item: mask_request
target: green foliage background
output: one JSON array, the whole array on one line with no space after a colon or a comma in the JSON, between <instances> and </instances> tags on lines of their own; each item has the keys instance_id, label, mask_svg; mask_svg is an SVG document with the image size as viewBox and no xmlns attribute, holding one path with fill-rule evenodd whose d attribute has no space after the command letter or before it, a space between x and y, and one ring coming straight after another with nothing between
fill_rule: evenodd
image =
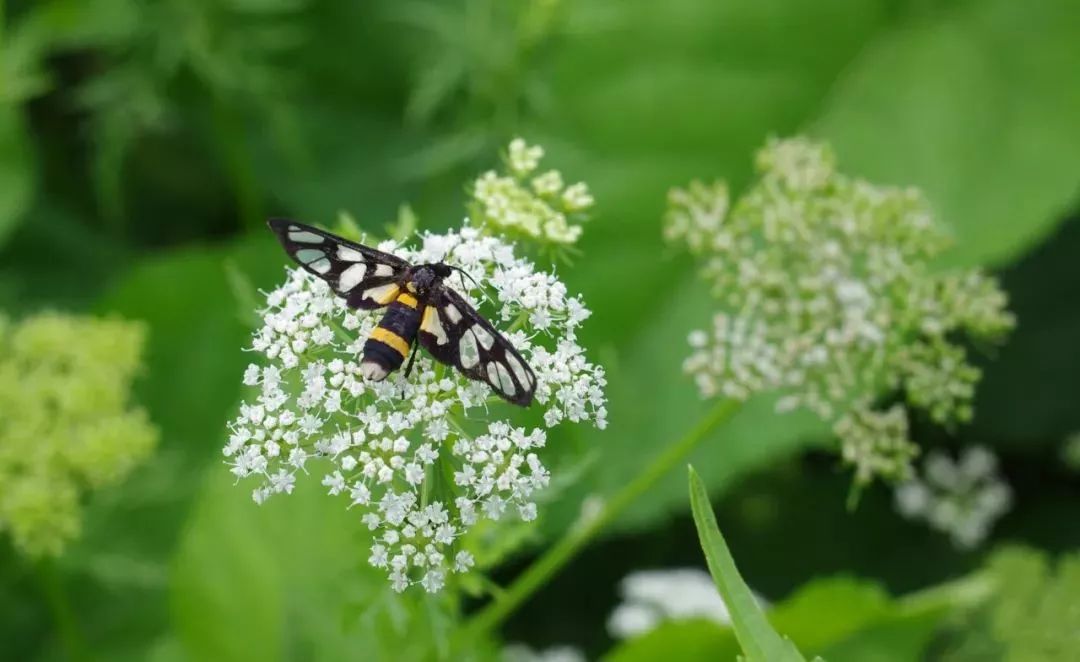
<instances>
[{"instance_id":1,"label":"green foliage background","mask_svg":"<svg viewBox=\"0 0 1080 662\"><path fill-rule=\"evenodd\" d=\"M1060 441L1080 426L1080 219L1080 5L1073 0L765 0L493 0L332 2L328 0L8 0L0 5L0 310L15 317L44 309L117 314L148 324L148 360L136 394L162 432L159 455L124 484L91 500L83 539L57 562L57 579L72 602L83 650L104 659L200 660L405 659L448 637L447 604L395 598L365 564L360 524L308 483L294 495L257 509L220 464L225 421L238 400L254 291L280 279L284 261L262 224L271 213L328 224L344 209L375 233L408 201L426 229L459 224L466 182L515 134L542 145L567 178L588 180L599 204L580 246L585 256L561 273L595 310L582 341L610 371L611 428L603 432L574 430L550 439L550 463L579 477L544 507L540 527L506 557L495 578L506 581L551 537L577 519L584 496L611 492L706 410L680 371L687 331L707 323L710 308L687 260L665 250L659 237L666 190L695 177L729 179L736 191L749 180L752 152L769 136L802 132L833 142L843 170L881 182L920 185L957 238L951 264L987 264L1000 272L1020 322L1011 343L988 361L973 425L945 433L920 425L915 438L927 446L991 445L1019 497L991 544L1011 539L1054 555L1080 546L1076 511L1080 480L1058 461ZM982 568L981 554L955 552L941 539L893 515L885 489L868 493L856 513L843 511L847 477L825 453L827 432L807 416L777 417L765 401L753 402L691 458L717 502L719 522L748 583L771 600L784 602L777 615L803 650L832 660L913 659L930 651L950 659L978 659L978 632L1002 645L991 606L982 624L944 639L902 608L891 598ZM534 644L573 643L598 656L612 647L603 627L621 576L636 568L702 563L687 509L685 476L677 472L507 624L502 637ZM0 658L62 660L68 655L35 572L0 544ZM730 632L695 623L673 627L687 659L734 650ZM885 632L863 642L823 637L819 621L832 603L843 610L829 632L864 630L859 618ZM612 659L647 659L673 644L614 653ZM1076 582L1074 560L1058 571Z\"/></svg>"}]
</instances>

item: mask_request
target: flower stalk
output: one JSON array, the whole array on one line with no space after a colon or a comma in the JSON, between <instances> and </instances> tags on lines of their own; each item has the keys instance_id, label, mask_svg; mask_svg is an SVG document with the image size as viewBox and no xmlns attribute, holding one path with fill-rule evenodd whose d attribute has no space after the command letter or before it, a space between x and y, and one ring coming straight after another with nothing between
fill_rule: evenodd
<instances>
[{"instance_id":1,"label":"flower stalk","mask_svg":"<svg viewBox=\"0 0 1080 662\"><path fill-rule=\"evenodd\" d=\"M674 469L716 428L729 420L739 409L740 403L726 398L718 401L700 421L681 439L670 445L632 480L604 504L600 512L573 527L557 542L528 568L505 590L471 619L460 631L456 644L463 645L498 626L535 593L546 584L585 547L618 518L634 503Z\"/></svg>"}]
</instances>

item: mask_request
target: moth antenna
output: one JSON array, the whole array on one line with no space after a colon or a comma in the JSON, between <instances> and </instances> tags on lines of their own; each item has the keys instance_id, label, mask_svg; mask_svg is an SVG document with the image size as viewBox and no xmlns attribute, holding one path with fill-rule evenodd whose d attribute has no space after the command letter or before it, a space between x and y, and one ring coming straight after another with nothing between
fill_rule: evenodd
<instances>
[{"instance_id":1,"label":"moth antenna","mask_svg":"<svg viewBox=\"0 0 1080 662\"><path fill-rule=\"evenodd\" d=\"M468 272L461 268L453 265L445 265L450 269L458 272L462 275L469 278L480 292L484 302L491 304L494 304L487 295L486 291L479 282L468 273ZM462 278L462 289L465 290L467 289Z\"/></svg>"}]
</instances>

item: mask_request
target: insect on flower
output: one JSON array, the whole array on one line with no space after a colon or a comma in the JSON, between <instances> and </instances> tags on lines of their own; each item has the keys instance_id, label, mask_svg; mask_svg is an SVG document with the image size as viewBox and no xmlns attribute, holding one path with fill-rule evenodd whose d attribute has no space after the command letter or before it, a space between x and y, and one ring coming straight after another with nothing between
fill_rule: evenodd
<instances>
[{"instance_id":1,"label":"insect on flower","mask_svg":"<svg viewBox=\"0 0 1080 662\"><path fill-rule=\"evenodd\" d=\"M387 311L364 344L361 374L371 381L382 381L410 357L405 376L409 375L417 344L421 345L437 360L457 369L468 378L486 383L499 395L513 404L528 406L532 401L537 385L535 374L512 344L456 292L443 282L456 268L441 262L413 265L400 258L288 219L270 219L269 224L288 254L307 271L324 280L351 308L369 310L386 307Z\"/></svg>"}]
</instances>

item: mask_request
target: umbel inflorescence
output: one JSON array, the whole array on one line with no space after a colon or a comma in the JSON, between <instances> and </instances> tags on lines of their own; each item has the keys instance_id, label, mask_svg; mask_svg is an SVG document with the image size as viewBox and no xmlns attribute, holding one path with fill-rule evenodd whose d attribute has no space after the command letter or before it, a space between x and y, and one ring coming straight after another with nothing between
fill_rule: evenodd
<instances>
[{"instance_id":1,"label":"umbel inflorescence","mask_svg":"<svg viewBox=\"0 0 1080 662\"><path fill-rule=\"evenodd\" d=\"M285 283L267 296L262 328L255 332L251 348L263 358L248 367L243 380L259 393L242 405L224 452L235 475L259 480L252 495L257 502L292 490L299 474L318 473L330 494L342 496L373 533L369 562L386 571L396 591L418 582L429 592L439 591L449 572L466 572L474 563L472 555L457 542L480 519L498 520L509 511L527 521L537 517L535 494L549 483L549 473L539 455L546 442L546 429L564 423L606 424L603 369L589 362L576 338L576 330L591 314L580 297L571 295L555 275L516 255L514 245L466 223L460 230L420 236L410 248L387 240L377 247L414 263L444 262L464 270L469 277L453 278L448 283L493 320L535 371L537 384L533 408L542 411L543 426L519 426L505 418L515 413L483 383L472 381L420 351L408 379L401 370L382 382L365 381L360 368L363 344L379 320L382 311L351 310L324 282L300 269L291 269Z\"/></svg>"},{"instance_id":2,"label":"umbel inflorescence","mask_svg":"<svg viewBox=\"0 0 1080 662\"><path fill-rule=\"evenodd\" d=\"M809 409L834 425L845 461L854 466L858 483L869 482L875 475L896 480L908 476L917 449L908 437L908 410L901 403L882 410L875 405L881 395L896 394L909 406L925 410L936 423L948 425L969 420L979 370L969 363L963 337L982 343L999 341L1015 324L996 281L976 270L936 271L930 262L949 244L918 190L877 185L838 173L830 148L804 139L772 140L757 155L758 180L732 205L725 185L696 183L671 191L665 227L666 239L684 244L702 260L702 272L720 302L710 330L690 334L692 351L684 366L703 396L743 400L762 391L779 393L778 410Z\"/></svg>"},{"instance_id":3,"label":"umbel inflorescence","mask_svg":"<svg viewBox=\"0 0 1080 662\"><path fill-rule=\"evenodd\" d=\"M473 198L469 207L470 217L480 227L490 227L501 234L557 245L574 244L582 234L582 227L571 222L585 220L584 214L594 203L586 185L580 182L567 186L558 170L550 170L536 174L544 153L541 147L527 145L522 139L515 139L510 144L505 158L506 172L488 171L475 180L473 187Z\"/></svg>"},{"instance_id":4,"label":"umbel inflorescence","mask_svg":"<svg viewBox=\"0 0 1080 662\"><path fill-rule=\"evenodd\" d=\"M130 403L131 385L140 367L145 335L145 326L131 321L42 313L12 324L0 317L0 529L9 533L17 550L30 557L57 556L81 532L81 497L86 493L121 481L155 449L159 434L144 410Z\"/></svg>"}]
</instances>

